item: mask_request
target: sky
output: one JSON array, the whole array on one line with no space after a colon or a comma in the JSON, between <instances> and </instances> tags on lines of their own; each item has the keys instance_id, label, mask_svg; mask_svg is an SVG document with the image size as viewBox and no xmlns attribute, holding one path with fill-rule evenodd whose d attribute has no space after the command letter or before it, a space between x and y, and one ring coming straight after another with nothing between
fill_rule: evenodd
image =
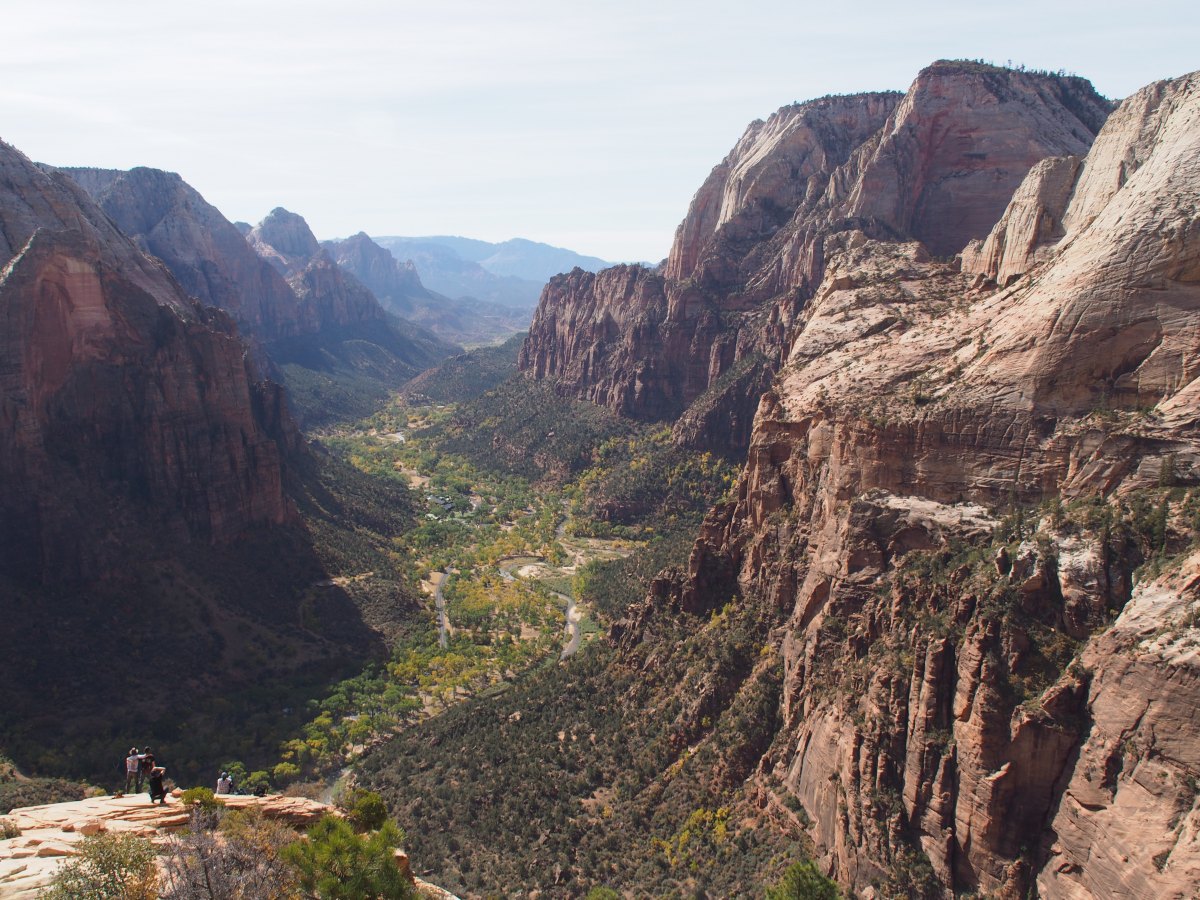
<instances>
[{"instance_id":1,"label":"sky","mask_svg":"<svg viewBox=\"0 0 1200 900\"><path fill-rule=\"evenodd\" d=\"M1083 75L1105 96L1121 98L1147 83L1200 68L1200 12L1195 0L947 2L808 2L677 0L423 0L237 0L102 0L7 1L0 19L0 137L41 163L119 168L141 165L176 171L230 219L257 222L278 205L303 215L318 237L455 234L495 241L521 236L616 261L662 259L695 191L750 123L791 102L833 93L906 88L920 69L937 58L974 58Z\"/></svg>"}]
</instances>

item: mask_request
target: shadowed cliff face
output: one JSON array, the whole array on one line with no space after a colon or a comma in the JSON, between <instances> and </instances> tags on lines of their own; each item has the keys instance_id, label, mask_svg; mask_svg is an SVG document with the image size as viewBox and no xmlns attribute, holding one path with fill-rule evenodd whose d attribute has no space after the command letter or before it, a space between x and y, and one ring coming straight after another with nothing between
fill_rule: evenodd
<instances>
[{"instance_id":1,"label":"shadowed cliff face","mask_svg":"<svg viewBox=\"0 0 1200 900\"><path fill-rule=\"evenodd\" d=\"M0 416L0 467L4 473L4 568L37 579L70 579L103 573L109 548L95 538L89 501L139 509L181 539L227 542L249 527L295 520L283 488L282 467L286 447L297 438L273 385L255 384L231 322L221 313L194 305L161 265L143 255L66 176L43 172L6 144L0 150L4 178L0 192L0 295L5 323L0 368L4 404Z\"/></svg>"},{"instance_id":2,"label":"shadowed cliff face","mask_svg":"<svg viewBox=\"0 0 1200 900\"><path fill-rule=\"evenodd\" d=\"M787 336L825 274L827 242L848 229L882 241L921 240L926 252L940 256L956 254L973 238L984 238L1028 170L1044 157L1085 152L1110 107L1086 82L963 63L939 63L921 72L907 94L871 94L829 98L784 108L765 122L755 122L695 196L661 275L622 268L592 279L576 273L554 279L544 293L521 356L521 367L539 377L555 376L562 390L603 403L636 419L675 419L706 392L706 411L715 406L748 423L765 381L784 360ZM747 430L717 427L707 411L681 421L676 437L687 444L744 450ZM746 378L748 367L756 367L760 375Z\"/></svg>"},{"instance_id":3,"label":"shadowed cliff face","mask_svg":"<svg viewBox=\"0 0 1200 900\"><path fill-rule=\"evenodd\" d=\"M128 237L163 262L189 295L229 313L252 343L258 367L274 380L286 380L295 411L308 422L361 416L406 379L457 349L411 322L391 320L369 289L337 267L301 217L279 208L245 235L176 174L140 167L127 171L78 168L60 170L85 189Z\"/></svg>"},{"instance_id":4,"label":"shadowed cliff face","mask_svg":"<svg viewBox=\"0 0 1200 900\"><path fill-rule=\"evenodd\" d=\"M413 311L415 302L429 302L435 298L422 285L415 266L411 261L401 263L389 251L375 243L365 233L361 232L343 241L331 242L326 245L338 265L350 272L372 291L380 301L386 303L399 315L407 315Z\"/></svg>"},{"instance_id":5,"label":"shadowed cliff face","mask_svg":"<svg viewBox=\"0 0 1200 900\"><path fill-rule=\"evenodd\" d=\"M281 275L253 251L240 231L177 174L141 167L127 171L78 168L61 169L87 191L125 234L133 239L142 249L164 261L185 291L205 304L228 311L245 331L264 341L310 332L320 327L315 306L300 303Z\"/></svg>"},{"instance_id":6,"label":"shadowed cliff face","mask_svg":"<svg viewBox=\"0 0 1200 900\"><path fill-rule=\"evenodd\" d=\"M647 623L666 606L704 617L725 600L734 581L743 600L778 618L772 641L784 664L779 730L747 789L764 806L802 804L823 865L859 890L876 883L1022 897L1035 885L1040 896L1190 896L1200 873L1196 692L1200 676L1197 647L1200 437L1196 388L1200 365L1200 75L1149 86L1126 100L1107 122L1089 153L1033 168L991 234L969 254L968 272L930 258L925 247L851 229L823 239L823 278L796 321L786 360L760 404L736 501L713 512L693 550L689 572L669 580L615 633L626 648L649 638Z\"/></svg>"},{"instance_id":7,"label":"shadowed cliff face","mask_svg":"<svg viewBox=\"0 0 1200 900\"><path fill-rule=\"evenodd\" d=\"M335 586L314 597L305 592L329 577L310 536L349 506L323 465L304 448L280 386L257 378L229 314L190 299L162 262L143 253L67 174L37 167L16 150L0 143L0 577L0 743L21 762L51 773L73 770L104 778L116 735L127 746L129 729L176 748L177 777L198 777L197 767L214 763L197 744L220 748L230 709L244 722L271 711L268 730L297 693L315 691L376 648L378 641L347 592Z\"/></svg>"}]
</instances>

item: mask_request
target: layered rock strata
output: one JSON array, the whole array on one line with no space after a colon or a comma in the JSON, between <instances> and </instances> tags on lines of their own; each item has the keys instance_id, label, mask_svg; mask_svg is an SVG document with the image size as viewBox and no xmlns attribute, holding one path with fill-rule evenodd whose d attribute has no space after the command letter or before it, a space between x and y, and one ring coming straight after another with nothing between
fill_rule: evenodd
<instances>
[{"instance_id":1,"label":"layered rock strata","mask_svg":"<svg viewBox=\"0 0 1200 900\"><path fill-rule=\"evenodd\" d=\"M5 337L0 349L0 506L0 557L6 572L38 580L71 580L103 574L116 547L96 538L90 517L95 509L127 509L179 539L226 542L254 525L286 523L296 515L282 487L284 457L297 438L276 385L257 381L231 321L223 313L194 303L160 263L144 255L68 176L43 171L10 146L0 145L0 299Z\"/></svg>"},{"instance_id":2,"label":"layered rock strata","mask_svg":"<svg viewBox=\"0 0 1200 900\"><path fill-rule=\"evenodd\" d=\"M127 171L84 168L61 169L84 188L125 234L146 252L164 261L187 294L230 313L244 331L266 341L316 331L321 323L316 306L300 302L280 273L255 253L240 231L177 174L140 166Z\"/></svg>"},{"instance_id":3,"label":"layered rock strata","mask_svg":"<svg viewBox=\"0 0 1200 900\"><path fill-rule=\"evenodd\" d=\"M975 247L969 270L931 258L925 243L885 241L872 229L848 229L823 239L824 276L794 325L786 362L759 405L736 500L709 515L685 577L659 584L647 607L615 630L624 646L642 640L656 604L706 616L736 582L741 596L779 618L771 643L783 659L781 727L747 787L762 803L799 803L825 869L856 891L974 892L1007 897L1191 896L1200 869L1196 689L1200 671L1195 508L1200 490L1200 75L1149 86L1121 104L1086 156L1049 161L1032 169L989 238Z\"/></svg>"},{"instance_id":4,"label":"layered rock strata","mask_svg":"<svg viewBox=\"0 0 1200 900\"><path fill-rule=\"evenodd\" d=\"M180 802L181 790L177 789L170 793L162 806L148 802L145 795L97 797L87 800L16 809L2 818L21 833L14 837L0 840L0 894L9 900L33 900L49 888L62 865L77 855L80 841L96 834L134 835L148 839L161 854L170 850L174 837L189 828L192 808ZM342 814L336 809L324 803L300 797L223 795L220 799L228 811L255 810L262 818L303 831L325 816ZM410 879L421 897L455 900L452 894L412 876L407 854L396 849L395 861ZM160 861L160 874L166 873Z\"/></svg>"},{"instance_id":5,"label":"layered rock strata","mask_svg":"<svg viewBox=\"0 0 1200 900\"><path fill-rule=\"evenodd\" d=\"M700 395L720 389L723 376L753 356L769 376L785 359L788 335L824 277L830 241L849 229L878 240L918 240L932 256L954 255L972 239L984 239L1029 169L1045 157L1085 153L1110 107L1085 81L944 61L921 72L907 94L872 94L826 98L781 109L765 122L755 122L695 196L661 273L625 266L593 275L579 271L552 280L543 295L519 364L534 377L554 377L562 390L640 419L674 419ZM763 379L725 379L727 398L720 404L749 421ZM713 446L730 442L721 431L703 436ZM695 422L679 436L696 441Z\"/></svg>"}]
</instances>

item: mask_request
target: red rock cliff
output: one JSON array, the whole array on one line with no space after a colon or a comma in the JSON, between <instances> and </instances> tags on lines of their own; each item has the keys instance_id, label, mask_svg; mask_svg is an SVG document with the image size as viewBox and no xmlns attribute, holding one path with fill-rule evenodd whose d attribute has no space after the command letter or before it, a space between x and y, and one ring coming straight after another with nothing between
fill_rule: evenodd
<instances>
[{"instance_id":1,"label":"red rock cliff","mask_svg":"<svg viewBox=\"0 0 1200 900\"><path fill-rule=\"evenodd\" d=\"M825 273L826 243L850 227L878 240L920 240L936 255L956 254L972 239L985 237L1028 170L1046 156L1084 153L1109 109L1087 82L964 63L939 63L921 72L907 94L874 94L828 98L784 108L765 122L755 122L699 190L680 229L662 275L625 267L592 277L577 272L554 279L544 292L519 364L535 377L555 377L562 391L602 403L637 419L674 419L703 394L706 402L677 426L677 437L693 444L728 445L731 433L715 421L731 415L748 422L766 377L782 362L789 333ZM743 446L749 429L733 429L733 447Z\"/></svg>"},{"instance_id":2,"label":"red rock cliff","mask_svg":"<svg viewBox=\"0 0 1200 900\"><path fill-rule=\"evenodd\" d=\"M128 514L174 538L226 542L254 525L290 521L295 514L283 490L283 456L297 437L275 385L254 383L243 347L226 315L194 304L160 263L144 255L66 175L44 172L10 146L0 144L0 305L4 319L0 356L0 556L7 572L36 579L59 580L103 574L112 548L108 525Z\"/></svg>"},{"instance_id":3,"label":"red rock cliff","mask_svg":"<svg viewBox=\"0 0 1200 900\"><path fill-rule=\"evenodd\" d=\"M696 545L678 606L701 613L724 602L732 572L743 598L779 616L771 643L783 660L782 726L746 788L765 805L799 802L824 867L856 891L880 884L928 893L970 891L1008 897L1192 896L1200 874L1199 722L1197 525L1190 512L1200 497L1200 74L1149 86L1121 104L1085 157L1038 166L1018 191L973 273L931 260L922 244L881 241L855 229L824 238L824 277L795 325L787 361L760 404L736 502L714 512ZM619 630L625 642L640 640L636 619Z\"/></svg>"},{"instance_id":4,"label":"red rock cliff","mask_svg":"<svg viewBox=\"0 0 1200 900\"><path fill-rule=\"evenodd\" d=\"M316 306L300 302L280 273L255 253L239 230L177 174L139 166L128 171L78 168L62 169L84 188L125 234L133 239L142 249L164 261L185 291L205 304L228 311L244 331L264 341L314 332L321 326Z\"/></svg>"}]
</instances>

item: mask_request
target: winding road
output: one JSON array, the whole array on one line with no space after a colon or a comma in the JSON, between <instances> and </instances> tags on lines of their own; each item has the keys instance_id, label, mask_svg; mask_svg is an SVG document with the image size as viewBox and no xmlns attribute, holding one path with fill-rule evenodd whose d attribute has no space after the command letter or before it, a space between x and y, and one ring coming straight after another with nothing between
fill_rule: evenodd
<instances>
[{"instance_id":1,"label":"winding road","mask_svg":"<svg viewBox=\"0 0 1200 900\"><path fill-rule=\"evenodd\" d=\"M439 632L439 646L443 649L448 648L448 635L450 627L443 591L443 587L450 577L450 571L443 573L433 573L435 588L434 598L438 616Z\"/></svg>"}]
</instances>

